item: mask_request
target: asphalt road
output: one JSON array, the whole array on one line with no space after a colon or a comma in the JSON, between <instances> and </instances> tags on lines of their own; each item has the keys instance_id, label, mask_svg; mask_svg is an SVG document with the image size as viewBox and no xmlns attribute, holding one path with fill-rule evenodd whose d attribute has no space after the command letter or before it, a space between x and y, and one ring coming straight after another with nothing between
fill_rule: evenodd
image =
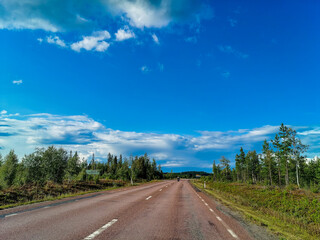
<instances>
[{"instance_id":1,"label":"asphalt road","mask_svg":"<svg viewBox=\"0 0 320 240\"><path fill-rule=\"evenodd\" d=\"M214 202L204 194L195 190L187 180L178 181L168 181L149 184L136 187L85 195L69 199L30 205L0 211L0 239L30 239L34 240L57 239L87 240L96 239L128 239L132 240L155 239L181 239L185 240L208 239L252 239L244 228L234 219L218 211Z\"/></svg>"}]
</instances>

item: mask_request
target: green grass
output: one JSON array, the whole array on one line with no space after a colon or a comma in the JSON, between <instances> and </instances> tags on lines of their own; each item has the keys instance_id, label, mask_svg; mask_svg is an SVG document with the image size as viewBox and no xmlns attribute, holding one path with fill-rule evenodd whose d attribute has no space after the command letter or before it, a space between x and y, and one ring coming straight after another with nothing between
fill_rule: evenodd
<instances>
[{"instance_id":1,"label":"green grass","mask_svg":"<svg viewBox=\"0 0 320 240\"><path fill-rule=\"evenodd\" d=\"M203 183L198 180L194 185L212 195L217 199L235 209L243 213L249 220L266 227L274 233L285 239L320 239L320 203L318 194L314 194L308 191L293 188L289 189L284 189L261 186L236 183L222 183L218 182L208 183L206 189L203 189Z\"/></svg>"},{"instance_id":2,"label":"green grass","mask_svg":"<svg viewBox=\"0 0 320 240\"><path fill-rule=\"evenodd\" d=\"M69 197L72 197L86 194L91 193L117 189L117 188L130 186L130 183L122 181L110 180L100 180L98 184L93 181L89 182L85 182L75 181L69 183L59 184L48 183L42 186L32 185L28 185L17 187L13 187L0 191L0 210L1 210L18 206L47 201L57 200Z\"/></svg>"}]
</instances>

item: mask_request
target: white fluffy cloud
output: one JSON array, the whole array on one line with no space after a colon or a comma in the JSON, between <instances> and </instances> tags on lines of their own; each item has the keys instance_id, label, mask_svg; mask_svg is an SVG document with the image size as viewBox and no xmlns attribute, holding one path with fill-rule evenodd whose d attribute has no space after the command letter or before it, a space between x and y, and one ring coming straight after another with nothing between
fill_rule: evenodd
<instances>
[{"instance_id":1,"label":"white fluffy cloud","mask_svg":"<svg viewBox=\"0 0 320 240\"><path fill-rule=\"evenodd\" d=\"M8 114L7 113L7 111L6 110L2 110L0 113L2 115Z\"/></svg>"},{"instance_id":2,"label":"white fluffy cloud","mask_svg":"<svg viewBox=\"0 0 320 240\"><path fill-rule=\"evenodd\" d=\"M123 41L131 38L135 38L135 36L134 32L131 31L131 30L124 28L126 29L120 29L115 33L116 37L116 41Z\"/></svg>"},{"instance_id":3,"label":"white fluffy cloud","mask_svg":"<svg viewBox=\"0 0 320 240\"><path fill-rule=\"evenodd\" d=\"M15 80L11 82L14 83L12 84L19 85L23 83L23 80Z\"/></svg>"},{"instance_id":4,"label":"white fluffy cloud","mask_svg":"<svg viewBox=\"0 0 320 240\"><path fill-rule=\"evenodd\" d=\"M109 32L107 31L96 31L90 36L83 36L82 40L78 42L71 44L71 49L75 51L80 52L82 48L88 51L93 50L100 52L103 52L107 50L110 45L110 44L103 40L110 39L110 37L111 37Z\"/></svg>"},{"instance_id":5,"label":"white fluffy cloud","mask_svg":"<svg viewBox=\"0 0 320 240\"><path fill-rule=\"evenodd\" d=\"M153 40L156 44L160 44L159 40L156 34L152 34L152 38Z\"/></svg>"},{"instance_id":6,"label":"white fluffy cloud","mask_svg":"<svg viewBox=\"0 0 320 240\"><path fill-rule=\"evenodd\" d=\"M48 36L46 39L48 43L57 45L61 47L66 47L66 45L64 41L62 40L57 36ZM40 42L43 42L41 41L37 40Z\"/></svg>"},{"instance_id":7,"label":"white fluffy cloud","mask_svg":"<svg viewBox=\"0 0 320 240\"><path fill-rule=\"evenodd\" d=\"M98 29L119 16L132 26L140 28L149 27L153 27L160 28L166 26L170 23L192 18L208 18L207 12L208 6L204 7L204 2L196 0L186 0L182 1L172 0L161 0L157 1L151 0L93 0L89 1L67 0L57 0L53 1L43 0L0 0L0 29L40 29L52 32L59 32L68 30L91 29Z\"/></svg>"}]
</instances>

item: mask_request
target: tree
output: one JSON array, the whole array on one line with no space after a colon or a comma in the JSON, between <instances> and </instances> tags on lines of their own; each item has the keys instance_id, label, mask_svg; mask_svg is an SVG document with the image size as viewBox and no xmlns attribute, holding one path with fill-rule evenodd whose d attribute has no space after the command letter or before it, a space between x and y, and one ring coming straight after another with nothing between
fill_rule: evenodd
<instances>
[{"instance_id":1,"label":"tree","mask_svg":"<svg viewBox=\"0 0 320 240\"><path fill-rule=\"evenodd\" d=\"M281 140L280 148L282 160L284 162L285 170L285 183L287 187L289 184L289 176L288 163L291 149L290 148L292 144L292 139L291 137L293 129L289 128L282 123L279 130L279 136Z\"/></svg>"},{"instance_id":2,"label":"tree","mask_svg":"<svg viewBox=\"0 0 320 240\"><path fill-rule=\"evenodd\" d=\"M299 187L300 187L299 172L299 163L301 159L301 154L302 154L307 151L308 147L307 145L302 144L301 140L297 137L297 135L296 131L292 131L291 138L292 146L293 144L292 151L293 157L295 165L296 173L296 182Z\"/></svg>"},{"instance_id":3,"label":"tree","mask_svg":"<svg viewBox=\"0 0 320 240\"><path fill-rule=\"evenodd\" d=\"M221 179L221 167L218 163L218 165L215 164L215 160L214 159L213 168L213 179L216 181L220 181Z\"/></svg>"},{"instance_id":4,"label":"tree","mask_svg":"<svg viewBox=\"0 0 320 240\"><path fill-rule=\"evenodd\" d=\"M235 165L236 177L237 181L240 181L241 175L241 168L240 159L238 154L236 154L235 159Z\"/></svg>"},{"instance_id":5,"label":"tree","mask_svg":"<svg viewBox=\"0 0 320 240\"><path fill-rule=\"evenodd\" d=\"M246 156L246 155L242 147L240 149L239 159L240 167L241 174L242 172L241 180L244 181L246 180L245 170Z\"/></svg>"},{"instance_id":6,"label":"tree","mask_svg":"<svg viewBox=\"0 0 320 240\"><path fill-rule=\"evenodd\" d=\"M280 144L281 146L280 141L280 139L278 135L279 134L276 134L274 140L271 140L272 143L274 148L275 148L275 154L277 162L278 176L278 185L281 186L281 161Z\"/></svg>"},{"instance_id":7,"label":"tree","mask_svg":"<svg viewBox=\"0 0 320 240\"><path fill-rule=\"evenodd\" d=\"M230 160L229 160L223 156L222 156L220 160L220 163L222 167L223 168L222 173L224 176L225 180L231 180L231 173L230 164Z\"/></svg>"},{"instance_id":8,"label":"tree","mask_svg":"<svg viewBox=\"0 0 320 240\"><path fill-rule=\"evenodd\" d=\"M51 181L58 183L61 183L64 177L65 171L67 166L68 158L67 153L64 149L60 148L61 149L57 149L53 146L48 147L42 154L42 155L44 166L44 171L46 176L46 180Z\"/></svg>"},{"instance_id":9,"label":"tree","mask_svg":"<svg viewBox=\"0 0 320 240\"><path fill-rule=\"evenodd\" d=\"M68 158L67 167L66 171L68 178L73 178L77 176L80 172L81 170L80 165L80 161L77 151L72 157L72 152L70 152L70 157Z\"/></svg>"},{"instance_id":10,"label":"tree","mask_svg":"<svg viewBox=\"0 0 320 240\"><path fill-rule=\"evenodd\" d=\"M260 171L260 165L259 158L255 150L253 151L249 151L246 156L246 160L247 164L248 174L250 173L252 181L252 183L256 183L257 181L258 176Z\"/></svg>"},{"instance_id":11,"label":"tree","mask_svg":"<svg viewBox=\"0 0 320 240\"><path fill-rule=\"evenodd\" d=\"M5 158L4 161L3 165L1 167L0 177L1 181L5 187L8 187L12 185L15 179L17 170L18 162L18 158L14 151L15 150L11 150Z\"/></svg>"},{"instance_id":12,"label":"tree","mask_svg":"<svg viewBox=\"0 0 320 240\"><path fill-rule=\"evenodd\" d=\"M271 148L269 143L265 139L263 146L263 157L264 165L268 172L268 174L269 184L272 185L272 181L273 165L274 165L273 158L273 152Z\"/></svg>"},{"instance_id":13,"label":"tree","mask_svg":"<svg viewBox=\"0 0 320 240\"><path fill-rule=\"evenodd\" d=\"M32 182L40 184L44 183L46 181L44 169L45 167L41 153L42 155L42 150L38 149L34 153L27 155L26 154L22 160L22 162L26 169L26 182L28 183L32 183Z\"/></svg>"}]
</instances>

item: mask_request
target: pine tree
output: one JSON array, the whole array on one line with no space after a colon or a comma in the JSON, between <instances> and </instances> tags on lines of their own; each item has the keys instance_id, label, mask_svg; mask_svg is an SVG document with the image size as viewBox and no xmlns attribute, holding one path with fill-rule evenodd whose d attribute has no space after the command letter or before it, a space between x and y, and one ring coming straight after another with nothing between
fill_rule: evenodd
<instances>
[{"instance_id":1,"label":"pine tree","mask_svg":"<svg viewBox=\"0 0 320 240\"><path fill-rule=\"evenodd\" d=\"M293 129L289 128L282 123L279 130L279 134L281 141L280 147L282 159L284 163L285 169L285 183L287 187L289 184L289 172L288 165L291 148L290 150L291 144L291 134L292 130Z\"/></svg>"},{"instance_id":2,"label":"pine tree","mask_svg":"<svg viewBox=\"0 0 320 240\"><path fill-rule=\"evenodd\" d=\"M271 140L274 148L275 148L275 154L277 163L278 175L278 185L281 186L281 161L280 144L281 146L280 141L280 139L278 135L279 134L276 134L274 140Z\"/></svg>"},{"instance_id":3,"label":"pine tree","mask_svg":"<svg viewBox=\"0 0 320 240\"><path fill-rule=\"evenodd\" d=\"M220 160L220 163L223 169L222 172L224 176L224 180L231 180L231 173L230 164L230 160L229 160L223 156L222 156Z\"/></svg>"},{"instance_id":4,"label":"pine tree","mask_svg":"<svg viewBox=\"0 0 320 240\"><path fill-rule=\"evenodd\" d=\"M274 165L273 158L273 152L267 140L265 140L263 146L263 150L264 158L263 156L264 165L268 172L268 177L269 183L270 185L274 184L272 183L273 165Z\"/></svg>"},{"instance_id":5,"label":"pine tree","mask_svg":"<svg viewBox=\"0 0 320 240\"><path fill-rule=\"evenodd\" d=\"M246 166L246 155L242 147L240 148L239 161L240 170L242 177L241 175L241 179L242 183L244 181L246 181L246 175L245 171L246 167L245 164Z\"/></svg>"},{"instance_id":6,"label":"pine tree","mask_svg":"<svg viewBox=\"0 0 320 240\"><path fill-rule=\"evenodd\" d=\"M72 152L70 152L70 156L68 160L66 172L67 172L68 177L73 178L77 176L80 172L81 170L80 165L80 161L77 151L72 157Z\"/></svg>"}]
</instances>

